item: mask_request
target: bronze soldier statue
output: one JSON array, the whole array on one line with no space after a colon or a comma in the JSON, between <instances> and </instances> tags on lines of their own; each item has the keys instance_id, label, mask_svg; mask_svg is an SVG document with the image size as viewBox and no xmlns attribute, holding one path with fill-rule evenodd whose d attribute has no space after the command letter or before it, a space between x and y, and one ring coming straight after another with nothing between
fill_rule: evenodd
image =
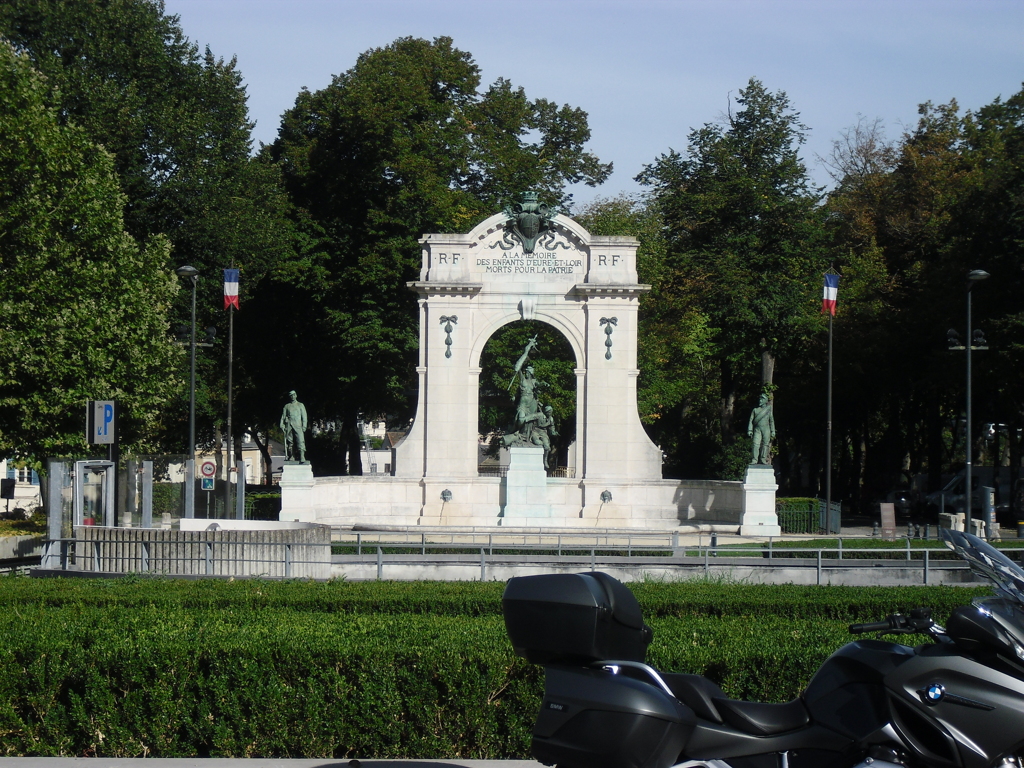
<instances>
[{"instance_id":1,"label":"bronze soldier statue","mask_svg":"<svg viewBox=\"0 0 1024 768\"><path fill-rule=\"evenodd\" d=\"M304 405L298 401L295 390L289 392L290 402L285 405L282 414L279 425L284 437L285 453L285 460L305 463L305 445L304 434L308 426L307 414Z\"/></svg>"},{"instance_id":2,"label":"bronze soldier statue","mask_svg":"<svg viewBox=\"0 0 1024 768\"><path fill-rule=\"evenodd\" d=\"M748 436L752 436L752 457L751 464L769 465L770 450L771 440L775 438L776 432L772 405L769 401L768 393L763 393L760 398L759 406L753 409L748 424Z\"/></svg>"}]
</instances>

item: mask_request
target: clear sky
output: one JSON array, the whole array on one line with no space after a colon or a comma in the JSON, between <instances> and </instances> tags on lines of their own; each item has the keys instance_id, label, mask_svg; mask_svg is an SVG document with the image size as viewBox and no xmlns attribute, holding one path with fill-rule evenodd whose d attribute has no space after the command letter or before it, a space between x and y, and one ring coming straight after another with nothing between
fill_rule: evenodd
<instances>
[{"instance_id":1,"label":"clear sky","mask_svg":"<svg viewBox=\"0 0 1024 768\"><path fill-rule=\"evenodd\" d=\"M684 151L689 130L722 117L732 96L754 75L772 91L785 91L811 133L802 153L814 179L823 185L830 180L814 155L826 155L841 131L863 117L882 119L891 138L915 124L918 103L956 101L968 110L1020 91L1024 80L1024 0L545 0L166 0L166 12L179 15L185 35L221 58L236 56L247 87L257 143L273 141L282 115L303 86L315 91L328 85L332 76L352 67L359 53L405 36L453 38L457 47L474 55L485 86L501 76L524 88L529 98L543 97L587 110L593 135L589 146L603 161L614 161L614 174L597 191L584 186L573 190L578 202L642 189L632 180L644 165L671 148Z\"/></svg>"}]
</instances>

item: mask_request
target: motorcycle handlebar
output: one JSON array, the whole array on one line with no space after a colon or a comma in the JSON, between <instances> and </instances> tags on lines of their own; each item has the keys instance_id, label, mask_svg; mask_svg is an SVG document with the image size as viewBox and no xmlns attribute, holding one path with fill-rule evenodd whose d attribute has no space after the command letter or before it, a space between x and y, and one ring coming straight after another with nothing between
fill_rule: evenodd
<instances>
[{"instance_id":1,"label":"motorcycle handlebar","mask_svg":"<svg viewBox=\"0 0 1024 768\"><path fill-rule=\"evenodd\" d=\"M849 626L849 632L855 634L884 631L892 629L892 623L886 619L886 621L866 623L853 624Z\"/></svg>"},{"instance_id":2,"label":"motorcycle handlebar","mask_svg":"<svg viewBox=\"0 0 1024 768\"><path fill-rule=\"evenodd\" d=\"M898 613L888 616L884 621L868 623L854 624L849 626L849 632L855 634L874 632L885 632L895 634L910 634L924 632L930 632L935 625L931 617L931 610L926 608L918 608L911 611L909 617Z\"/></svg>"}]
</instances>

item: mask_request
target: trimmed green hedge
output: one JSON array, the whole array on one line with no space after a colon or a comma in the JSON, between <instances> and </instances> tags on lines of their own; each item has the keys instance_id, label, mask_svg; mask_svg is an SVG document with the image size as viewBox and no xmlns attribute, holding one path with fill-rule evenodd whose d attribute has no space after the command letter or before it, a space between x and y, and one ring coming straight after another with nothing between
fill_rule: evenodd
<instances>
[{"instance_id":1,"label":"trimmed green hedge","mask_svg":"<svg viewBox=\"0 0 1024 768\"><path fill-rule=\"evenodd\" d=\"M3 579L0 588L0 755L436 758L527 758L529 733L543 690L542 671L512 655L500 614L501 583L190 582L147 579L111 581ZM656 633L648 660L661 669L709 674L732 696L777 701L794 697L829 653L849 639L845 625L923 604L933 605L940 620L980 591L952 587L876 588L719 585L689 582L632 584Z\"/></svg>"},{"instance_id":2,"label":"trimmed green hedge","mask_svg":"<svg viewBox=\"0 0 1024 768\"><path fill-rule=\"evenodd\" d=\"M47 533L47 522L46 515L41 507L37 507L27 519L0 520L0 537L28 535L38 535Z\"/></svg>"},{"instance_id":3,"label":"trimmed green hedge","mask_svg":"<svg viewBox=\"0 0 1024 768\"><path fill-rule=\"evenodd\" d=\"M504 629L498 616L453 622L449 617L316 614L267 609L260 612L195 610L168 615L164 608L30 608L23 611L20 626L4 620L0 655L0 730L3 755L366 757L391 758L444 755L463 757L522 754L527 751L525 724L536 710L541 682L539 671L517 661L501 642Z\"/></svg>"}]
</instances>

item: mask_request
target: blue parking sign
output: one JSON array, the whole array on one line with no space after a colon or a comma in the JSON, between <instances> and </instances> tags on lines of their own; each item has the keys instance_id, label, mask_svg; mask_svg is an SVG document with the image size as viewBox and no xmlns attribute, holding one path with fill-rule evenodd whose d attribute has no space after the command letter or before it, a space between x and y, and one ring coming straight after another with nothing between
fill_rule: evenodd
<instances>
[{"instance_id":1,"label":"blue parking sign","mask_svg":"<svg viewBox=\"0 0 1024 768\"><path fill-rule=\"evenodd\" d=\"M117 411L115 401L89 401L87 408L87 439L89 444L98 445L112 445L117 443Z\"/></svg>"}]
</instances>

